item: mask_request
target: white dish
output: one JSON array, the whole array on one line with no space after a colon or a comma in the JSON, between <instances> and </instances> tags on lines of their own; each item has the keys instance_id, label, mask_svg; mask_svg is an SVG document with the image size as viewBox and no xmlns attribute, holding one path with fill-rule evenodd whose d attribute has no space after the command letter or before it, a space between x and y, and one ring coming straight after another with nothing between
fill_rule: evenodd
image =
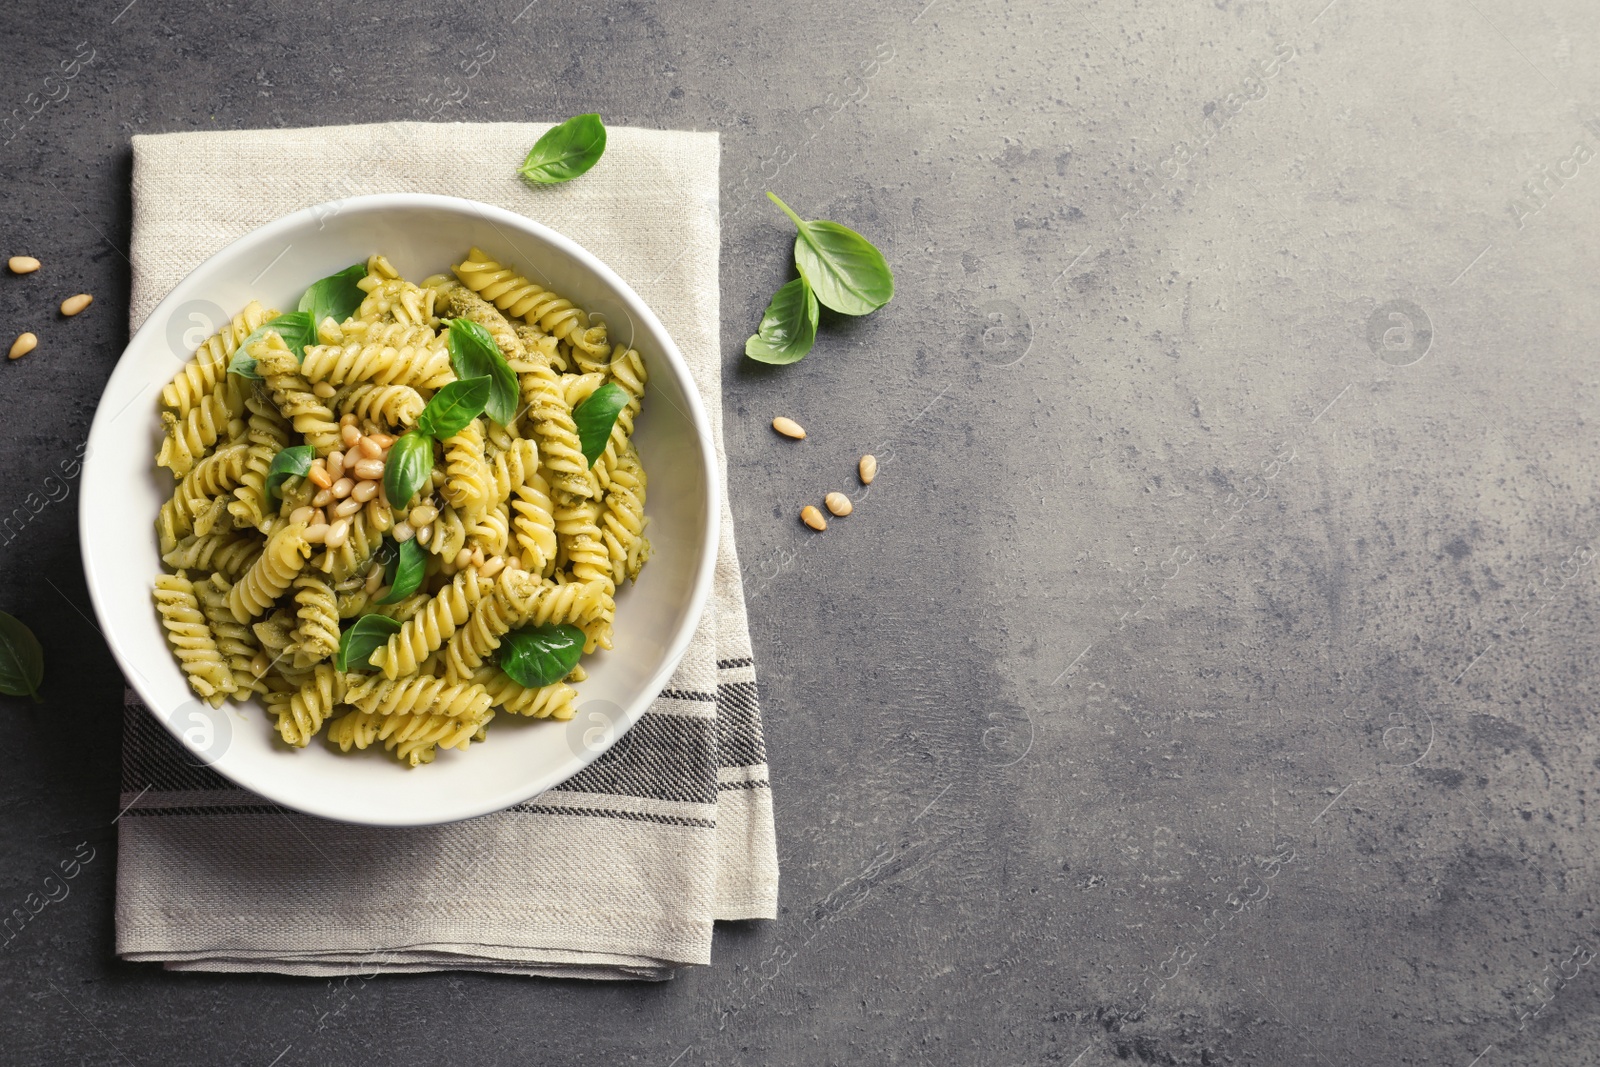
<instances>
[{"instance_id":1,"label":"white dish","mask_svg":"<svg viewBox=\"0 0 1600 1067\"><path fill-rule=\"evenodd\" d=\"M491 205L435 195L396 194L352 198L295 213L244 236L200 266L167 296L133 337L105 389L89 436L80 503L81 544L88 587L109 648L144 703L194 754L240 786L288 808L351 823L397 826L443 823L504 809L563 782L606 751L649 706L683 656L709 595L715 559L719 506L709 425L687 365L658 319L618 276L586 250L545 226ZM587 657L574 720L565 723L498 716L487 741L462 752L442 750L434 764L411 770L382 752L339 754L318 737L300 751L283 746L259 702L213 709L194 697L166 643L152 600L151 582L162 570L154 524L173 479L153 462L162 434L158 412L159 393L200 343L250 300L290 311L308 284L380 251L412 281L446 270L474 245L607 321L615 341L629 342L643 354L650 380L634 438L649 477L648 532L655 553L635 584L618 591L614 650Z\"/></svg>"}]
</instances>

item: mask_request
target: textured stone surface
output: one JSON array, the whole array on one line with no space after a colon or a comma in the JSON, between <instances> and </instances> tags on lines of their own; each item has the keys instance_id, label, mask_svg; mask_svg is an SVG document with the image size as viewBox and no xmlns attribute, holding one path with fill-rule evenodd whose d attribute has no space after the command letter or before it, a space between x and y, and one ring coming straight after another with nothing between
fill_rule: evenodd
<instances>
[{"instance_id":1,"label":"textured stone surface","mask_svg":"<svg viewBox=\"0 0 1600 1067\"><path fill-rule=\"evenodd\" d=\"M1593 729L1596 592L1594 469L1600 150L1599 8L1582 0L1133 4L668 5L510 0L455 14L417 4L247 5L145 0L83 6L15 0L3 12L0 252L39 254L44 272L0 279L0 325L39 332L40 350L6 367L0 515L62 492L46 480L82 437L126 334L129 137L133 132L421 119L553 119L592 109L615 122L723 131L728 440L770 744L784 878L782 920L722 931L715 966L658 986L600 986L443 975L344 983L168 975L110 958L120 681L91 621L76 552L74 499L49 503L0 550L1 606L31 621L50 654L46 704L0 701L8 741L0 783L0 908L17 907L84 840L96 853L61 899L0 948L6 1062L309 1064L415 1062L729 1063L1580 1064L1600 1048L1596 851L1586 805L1600 757ZM875 238L898 269L898 298L867 320L827 322L815 353L789 369L745 366L741 343L787 269L788 224L760 196L770 186L806 214L843 221ZM799 526L797 508L853 481L855 458L869 449L884 459L876 485L822 536ZM89 313L65 322L50 309L80 289L98 296ZM797 447L767 428L781 412L811 431Z\"/></svg>"}]
</instances>

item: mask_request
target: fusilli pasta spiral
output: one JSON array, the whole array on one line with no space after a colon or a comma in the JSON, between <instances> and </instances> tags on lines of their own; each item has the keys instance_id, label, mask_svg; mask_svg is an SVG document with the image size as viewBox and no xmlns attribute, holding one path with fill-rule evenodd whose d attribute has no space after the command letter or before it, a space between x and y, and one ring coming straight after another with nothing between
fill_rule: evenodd
<instances>
[{"instance_id":1,"label":"fusilli pasta spiral","mask_svg":"<svg viewBox=\"0 0 1600 1067\"><path fill-rule=\"evenodd\" d=\"M167 638L191 687L200 696L217 707L236 688L231 672L220 651L201 610L192 585L185 572L158 576L155 585L155 600Z\"/></svg>"}]
</instances>

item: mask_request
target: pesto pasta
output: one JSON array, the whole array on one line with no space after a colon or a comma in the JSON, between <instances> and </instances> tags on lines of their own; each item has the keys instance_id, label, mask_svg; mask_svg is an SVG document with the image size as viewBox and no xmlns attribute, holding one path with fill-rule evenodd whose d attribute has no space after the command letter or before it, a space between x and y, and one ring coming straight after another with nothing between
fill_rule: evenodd
<instances>
[{"instance_id":1,"label":"pesto pasta","mask_svg":"<svg viewBox=\"0 0 1600 1067\"><path fill-rule=\"evenodd\" d=\"M301 749L318 736L336 753L376 749L412 768L485 739L490 721L572 720L584 667L553 680L504 659L527 628L568 626L569 658L612 649L618 589L637 578L649 556L644 469L632 438L648 378L639 352L609 340L605 326L576 304L473 248L449 273L412 283L380 255L316 284L299 306L316 310L281 315L253 301L199 348L159 396L163 436L155 462L176 480L155 525L165 571L154 582L154 603L168 641L193 692L211 705L259 698L280 744ZM436 420L430 402L484 386L483 359L498 365L505 398L500 403ZM574 410L599 390L627 395L604 443L579 435ZM418 439L398 467L414 473L410 482L388 481L389 458L401 436ZM499 351L474 363L454 348L463 329ZM390 500L390 484L413 496ZM362 632L386 634L361 646Z\"/></svg>"}]
</instances>

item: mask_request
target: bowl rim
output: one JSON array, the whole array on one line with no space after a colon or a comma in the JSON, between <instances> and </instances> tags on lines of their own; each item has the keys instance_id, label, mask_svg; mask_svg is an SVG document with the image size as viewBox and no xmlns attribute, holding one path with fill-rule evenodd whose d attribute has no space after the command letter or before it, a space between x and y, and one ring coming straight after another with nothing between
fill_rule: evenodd
<instances>
[{"instance_id":1,"label":"bowl rim","mask_svg":"<svg viewBox=\"0 0 1600 1067\"><path fill-rule=\"evenodd\" d=\"M687 613L668 643L661 664L620 715L604 744L586 745L560 768L482 800L430 813L428 818L355 818L334 803L279 792L271 774L243 773L227 766L227 752L214 759L194 746L170 718L157 713L157 702L119 639L119 629L102 598L93 546L105 535L94 535L82 495L78 509L80 553L90 599L105 641L126 683L134 689L151 715L190 752L235 785L292 810L345 824L399 827L441 825L504 810L555 787L584 769L625 735L660 694L685 655L710 599L720 538L721 490L709 420L695 377L671 335L643 299L610 266L575 241L544 224L501 207L461 197L422 193L386 193L339 198L292 211L229 242L190 271L151 311L129 339L103 389L86 440L82 484L86 486L104 448L115 442L101 441L118 414L107 408L106 399L135 370L125 357L137 346L147 343L166 316L195 294L188 292L223 260L242 255L313 222L334 207L341 214L378 213L426 207L480 216L548 243L596 274L635 318L633 342L644 332L661 340L660 352L653 354L679 379L700 451L705 494L705 515Z\"/></svg>"}]
</instances>

